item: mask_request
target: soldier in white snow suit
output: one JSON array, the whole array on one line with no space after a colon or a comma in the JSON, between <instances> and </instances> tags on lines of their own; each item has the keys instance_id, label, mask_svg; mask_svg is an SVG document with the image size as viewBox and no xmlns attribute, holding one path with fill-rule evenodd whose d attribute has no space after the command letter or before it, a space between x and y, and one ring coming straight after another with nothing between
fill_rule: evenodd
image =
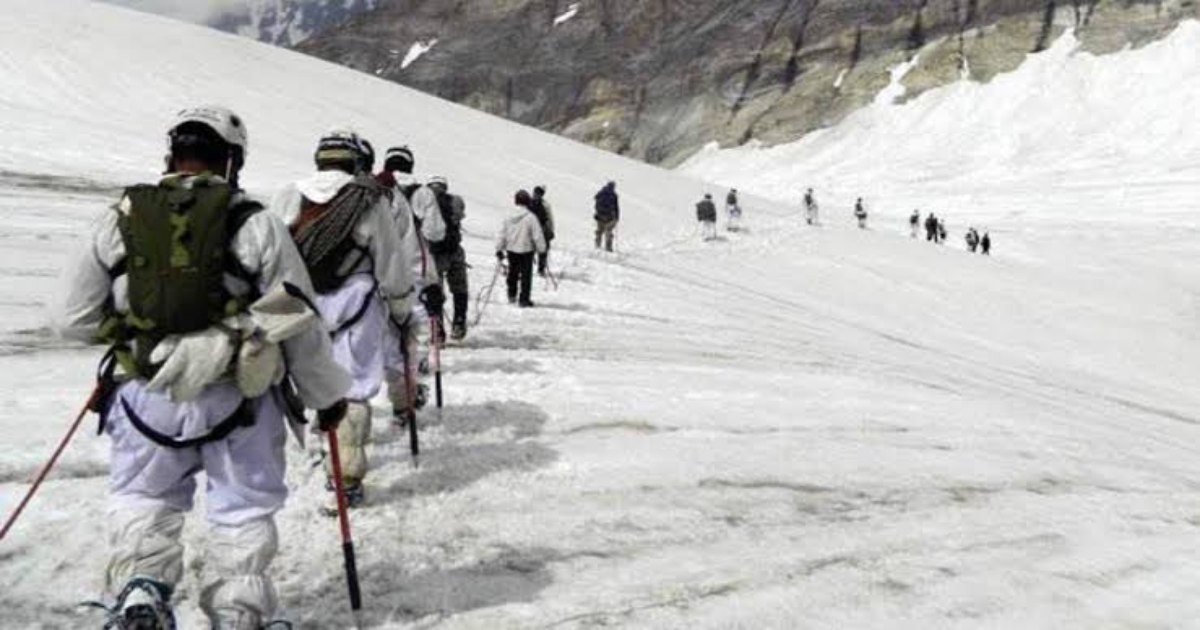
<instances>
[{"instance_id":1,"label":"soldier in white snow suit","mask_svg":"<svg viewBox=\"0 0 1200 630\"><path fill-rule=\"evenodd\" d=\"M737 189L731 189L728 193L726 199L726 208L728 219L727 229L732 232L737 232L740 228L740 222L742 214L742 209L740 208Z\"/></svg>"},{"instance_id":2,"label":"soldier in white snow suit","mask_svg":"<svg viewBox=\"0 0 1200 630\"><path fill-rule=\"evenodd\" d=\"M920 220L919 210L914 210L909 219L911 238L918 239Z\"/></svg>"},{"instance_id":3,"label":"soldier in white snow suit","mask_svg":"<svg viewBox=\"0 0 1200 630\"><path fill-rule=\"evenodd\" d=\"M385 376L389 401L392 405L394 423L402 426L407 420L406 412L410 407L415 411L425 405L427 387L421 382L422 348L427 346L431 309L417 302L405 318L393 317L388 328L391 338L385 342ZM375 178L391 192L393 217L401 234L402 249L412 254L408 264L413 273L417 295L423 295L427 287L440 286L437 266L416 226L409 199L421 185L412 175L413 159L411 151L406 147L395 147L388 150L383 170Z\"/></svg>"},{"instance_id":4,"label":"soldier in white snow suit","mask_svg":"<svg viewBox=\"0 0 1200 630\"><path fill-rule=\"evenodd\" d=\"M806 221L808 225L816 225L818 221L819 206L815 198L814 192L812 188L808 188L804 196L804 201L806 217Z\"/></svg>"},{"instance_id":5,"label":"soldier in white snow suit","mask_svg":"<svg viewBox=\"0 0 1200 630\"><path fill-rule=\"evenodd\" d=\"M321 139L315 157L318 172L283 189L273 201L272 210L288 225L317 291L315 303L332 337L335 360L350 372L353 380L347 396L349 406L346 417L337 430L344 487L351 506L364 501L363 480L369 470L365 448L371 433L371 399L379 392L385 375L388 318L402 320L410 314L417 296L411 262L415 254L409 239L407 247L392 212L392 202L385 189L365 170L364 149L357 135L349 131L333 131ZM427 287L422 298L440 308L440 288Z\"/></svg>"},{"instance_id":6,"label":"soldier in white snow suit","mask_svg":"<svg viewBox=\"0 0 1200 630\"><path fill-rule=\"evenodd\" d=\"M859 229L866 229L867 225L867 219L868 215L862 198L858 198L855 205L854 215L857 220Z\"/></svg>"},{"instance_id":7,"label":"soldier in white snow suit","mask_svg":"<svg viewBox=\"0 0 1200 630\"><path fill-rule=\"evenodd\" d=\"M509 303L519 302L520 307L525 308L534 306L531 295L534 254L546 252L546 243L540 223L530 208L532 199L527 191L519 190L514 197L515 209L504 221L499 232L495 248L497 259L503 261L507 255L508 263L507 292Z\"/></svg>"},{"instance_id":8,"label":"soldier in white snow suit","mask_svg":"<svg viewBox=\"0 0 1200 630\"><path fill-rule=\"evenodd\" d=\"M157 185L130 187L117 205L100 216L70 273L61 332L76 338L104 338L121 368L108 377L98 409L112 442L109 515L111 555L106 572L107 595L116 598L107 627L175 628L169 601L184 572L183 525L196 493L196 473L204 471L209 532L204 585L197 598L214 629L252 630L274 619L277 597L268 570L279 543L273 515L283 507L288 491L284 481L286 424L278 385L285 365L304 405L320 410L319 423L328 430L344 415L349 375L332 360L329 338L313 313L283 287L301 295L313 293L305 267L283 223L241 192L236 181L247 154L247 134L243 121L224 107L203 107L181 111L169 134L168 172Z\"/></svg>"}]
</instances>

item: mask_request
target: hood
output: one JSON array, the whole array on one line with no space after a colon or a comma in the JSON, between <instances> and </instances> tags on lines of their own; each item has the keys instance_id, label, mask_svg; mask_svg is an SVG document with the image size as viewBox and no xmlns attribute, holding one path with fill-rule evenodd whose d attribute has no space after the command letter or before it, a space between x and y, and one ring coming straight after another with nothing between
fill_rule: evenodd
<instances>
[{"instance_id":1,"label":"hood","mask_svg":"<svg viewBox=\"0 0 1200 630\"><path fill-rule=\"evenodd\" d=\"M336 170L319 171L305 179L297 182L296 189L309 201L319 204L324 204L331 200L343 187L354 179L352 175Z\"/></svg>"}]
</instances>

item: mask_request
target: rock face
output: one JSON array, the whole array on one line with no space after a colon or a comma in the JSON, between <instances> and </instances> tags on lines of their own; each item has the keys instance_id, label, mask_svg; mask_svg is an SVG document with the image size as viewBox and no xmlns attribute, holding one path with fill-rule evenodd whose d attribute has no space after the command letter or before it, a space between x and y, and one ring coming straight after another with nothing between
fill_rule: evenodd
<instances>
[{"instance_id":1,"label":"rock face","mask_svg":"<svg viewBox=\"0 0 1200 630\"><path fill-rule=\"evenodd\" d=\"M982 82L1018 66L1028 54L1046 47L1067 28L1074 28L1088 51L1104 54L1164 36L1182 19L1200 17L1200 0L380 0L379 6L301 44L300 50L505 117L652 162L674 165L711 140L728 146L754 140L770 144L794 140L815 129L831 125L880 96L896 77L905 90L892 86L882 97L908 98L963 77ZM906 73L892 72L913 60Z\"/></svg>"},{"instance_id":2,"label":"rock face","mask_svg":"<svg viewBox=\"0 0 1200 630\"><path fill-rule=\"evenodd\" d=\"M314 34L331 29L353 16L374 9L378 0L258 0L247 2L245 6L228 11L212 19L207 23L212 27L268 43L288 47L295 46Z\"/></svg>"}]
</instances>

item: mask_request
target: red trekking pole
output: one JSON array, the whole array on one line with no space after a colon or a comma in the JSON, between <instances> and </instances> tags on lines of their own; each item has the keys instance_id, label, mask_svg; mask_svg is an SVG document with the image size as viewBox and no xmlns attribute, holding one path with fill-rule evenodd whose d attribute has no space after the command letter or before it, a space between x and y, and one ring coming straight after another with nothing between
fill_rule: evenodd
<instances>
[{"instance_id":1,"label":"red trekking pole","mask_svg":"<svg viewBox=\"0 0 1200 630\"><path fill-rule=\"evenodd\" d=\"M341 533L345 572L347 580L351 607L355 620L356 627L361 627L359 616L361 609L361 596L357 571L354 546L351 534L347 503L344 488L336 428L327 431L331 462L331 466L337 504L337 509Z\"/></svg>"},{"instance_id":2,"label":"red trekking pole","mask_svg":"<svg viewBox=\"0 0 1200 630\"><path fill-rule=\"evenodd\" d=\"M87 401L52 455L37 475L30 489L0 530L0 541L4 538L39 488L41 484L54 466L78 429L88 411L93 407L100 392L100 385L97 384Z\"/></svg>"}]
</instances>

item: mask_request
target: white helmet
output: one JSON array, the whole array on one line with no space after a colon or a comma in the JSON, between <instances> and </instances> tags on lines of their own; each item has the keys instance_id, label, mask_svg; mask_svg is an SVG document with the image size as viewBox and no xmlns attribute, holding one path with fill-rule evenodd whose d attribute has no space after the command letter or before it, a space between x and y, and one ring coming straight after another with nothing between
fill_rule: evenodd
<instances>
[{"instance_id":1,"label":"white helmet","mask_svg":"<svg viewBox=\"0 0 1200 630\"><path fill-rule=\"evenodd\" d=\"M427 185L432 186L440 186L444 189L448 189L448 181L446 177L440 176L433 176L428 179Z\"/></svg>"},{"instance_id":2,"label":"white helmet","mask_svg":"<svg viewBox=\"0 0 1200 630\"><path fill-rule=\"evenodd\" d=\"M205 125L211 129L228 144L240 149L244 161L248 153L248 134L244 123L241 118L228 108L221 106L201 106L182 110L177 114L168 135L172 137L178 128L187 123L197 123Z\"/></svg>"}]
</instances>

